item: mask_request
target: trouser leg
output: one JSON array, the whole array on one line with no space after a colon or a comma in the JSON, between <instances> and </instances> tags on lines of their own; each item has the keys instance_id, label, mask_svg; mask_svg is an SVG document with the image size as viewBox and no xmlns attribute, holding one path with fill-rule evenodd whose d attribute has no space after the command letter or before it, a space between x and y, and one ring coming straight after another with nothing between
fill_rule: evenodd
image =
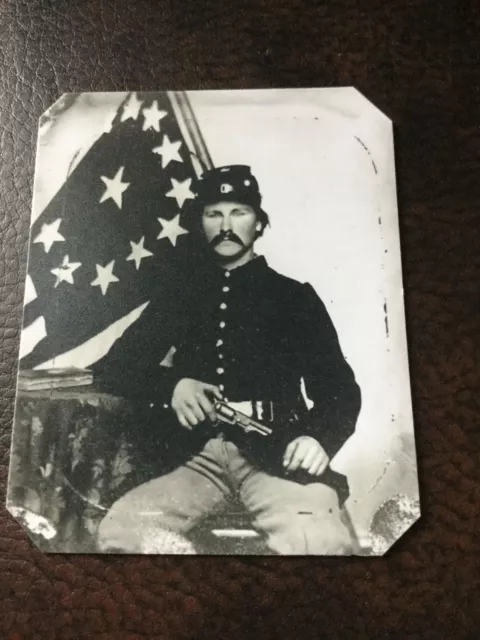
<instances>
[{"instance_id":1,"label":"trouser leg","mask_svg":"<svg viewBox=\"0 0 480 640\"><path fill-rule=\"evenodd\" d=\"M353 553L354 549L351 533L343 520L336 491L330 487L319 482L304 485L257 470L244 459L236 447L232 444L229 448L230 454L230 465L239 481L239 497L253 517L255 528L266 535L268 547L274 552L283 555L347 555Z\"/></svg>"},{"instance_id":2,"label":"trouser leg","mask_svg":"<svg viewBox=\"0 0 480 640\"><path fill-rule=\"evenodd\" d=\"M320 483L303 485L259 472L251 475L245 482L241 491L241 498L247 509L253 515L255 527L266 534L268 547L273 551L282 555L343 555L352 553L352 542L350 534L341 517L337 494L333 489Z\"/></svg>"},{"instance_id":3,"label":"trouser leg","mask_svg":"<svg viewBox=\"0 0 480 640\"><path fill-rule=\"evenodd\" d=\"M100 524L98 535L98 547L101 552L140 553L146 554L163 553L194 553L194 549L182 535L188 532L200 518L225 505L229 491L223 480L224 473L221 463L221 442L210 441L202 452L185 465L162 477L150 481L137 487L115 502Z\"/></svg>"}]
</instances>

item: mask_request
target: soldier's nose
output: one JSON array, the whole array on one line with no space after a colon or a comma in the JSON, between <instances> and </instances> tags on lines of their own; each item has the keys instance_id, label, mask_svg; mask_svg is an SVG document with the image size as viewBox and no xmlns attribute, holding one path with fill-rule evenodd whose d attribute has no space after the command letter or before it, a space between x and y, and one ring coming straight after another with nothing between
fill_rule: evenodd
<instances>
[{"instance_id":1,"label":"soldier's nose","mask_svg":"<svg viewBox=\"0 0 480 640\"><path fill-rule=\"evenodd\" d=\"M231 222L229 217L224 216L222 220L222 230L225 231L231 230Z\"/></svg>"}]
</instances>

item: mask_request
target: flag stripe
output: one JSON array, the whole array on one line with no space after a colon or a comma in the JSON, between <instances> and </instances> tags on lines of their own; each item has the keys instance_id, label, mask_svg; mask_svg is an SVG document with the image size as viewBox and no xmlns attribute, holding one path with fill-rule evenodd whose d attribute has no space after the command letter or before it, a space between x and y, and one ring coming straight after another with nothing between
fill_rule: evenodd
<instances>
[{"instance_id":1,"label":"flag stripe","mask_svg":"<svg viewBox=\"0 0 480 640\"><path fill-rule=\"evenodd\" d=\"M19 357L21 359L30 354L35 348L47 335L44 316L40 316L29 325L28 327L24 328L21 334Z\"/></svg>"},{"instance_id":2,"label":"flag stripe","mask_svg":"<svg viewBox=\"0 0 480 640\"><path fill-rule=\"evenodd\" d=\"M106 355L112 346L123 334L140 316L150 302L146 302L133 310L84 343L35 367L35 369L41 369L61 367L69 367L73 366L83 368L88 367Z\"/></svg>"},{"instance_id":3,"label":"flag stripe","mask_svg":"<svg viewBox=\"0 0 480 640\"><path fill-rule=\"evenodd\" d=\"M25 285L24 304L25 306L36 299L37 295L36 290L30 275L27 275Z\"/></svg>"}]
</instances>

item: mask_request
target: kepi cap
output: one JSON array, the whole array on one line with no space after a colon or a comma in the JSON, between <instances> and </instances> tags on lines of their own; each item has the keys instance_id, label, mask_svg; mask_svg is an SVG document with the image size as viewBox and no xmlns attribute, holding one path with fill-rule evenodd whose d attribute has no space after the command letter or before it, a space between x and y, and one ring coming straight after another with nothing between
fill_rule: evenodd
<instances>
[{"instance_id":1,"label":"kepi cap","mask_svg":"<svg viewBox=\"0 0 480 640\"><path fill-rule=\"evenodd\" d=\"M257 210L260 206L262 198L259 190L259 186L256 178L252 175L250 167L246 165L229 165L212 169L204 172L193 187L196 194L196 203L202 206L216 202L223 201L235 201L252 206Z\"/></svg>"}]
</instances>

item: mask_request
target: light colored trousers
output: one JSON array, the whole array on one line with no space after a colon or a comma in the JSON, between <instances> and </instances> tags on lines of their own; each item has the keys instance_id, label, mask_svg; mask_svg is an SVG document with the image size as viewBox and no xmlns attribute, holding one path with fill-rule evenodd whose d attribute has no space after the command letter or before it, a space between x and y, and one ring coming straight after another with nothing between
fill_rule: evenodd
<instances>
[{"instance_id":1,"label":"light colored trousers","mask_svg":"<svg viewBox=\"0 0 480 640\"><path fill-rule=\"evenodd\" d=\"M283 555L344 555L353 553L353 539L339 504L336 492L331 488L319 482L304 485L260 471L247 461L235 444L219 436L209 440L202 451L182 466L168 474L140 485L115 502L100 524L98 535L98 549L103 552L152 554L157 553L195 553L194 548L180 542L200 519L227 506L233 495L237 496L251 516L254 528L265 535L267 545L273 553Z\"/></svg>"}]
</instances>

